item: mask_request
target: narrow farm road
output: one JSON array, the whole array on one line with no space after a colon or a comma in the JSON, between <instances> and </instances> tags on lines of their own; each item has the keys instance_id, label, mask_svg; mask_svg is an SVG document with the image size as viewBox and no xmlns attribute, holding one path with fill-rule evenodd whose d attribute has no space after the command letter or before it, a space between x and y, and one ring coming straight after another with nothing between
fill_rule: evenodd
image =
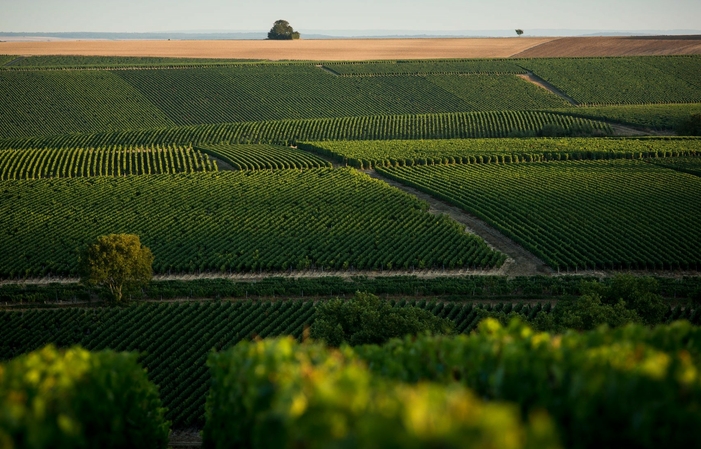
<instances>
[{"instance_id":1,"label":"narrow farm road","mask_svg":"<svg viewBox=\"0 0 701 449\"><path fill-rule=\"evenodd\" d=\"M436 215L445 214L466 227L467 231L477 235L485 240L489 246L505 254L509 257L502 267L495 274L504 275L509 277L543 275L552 275L554 271L538 258L482 220L469 214L461 209L444 202L418 190L382 176L374 170L366 170L365 173L374 178L382 180L388 184L427 202L430 207L429 212Z\"/></svg>"}]
</instances>

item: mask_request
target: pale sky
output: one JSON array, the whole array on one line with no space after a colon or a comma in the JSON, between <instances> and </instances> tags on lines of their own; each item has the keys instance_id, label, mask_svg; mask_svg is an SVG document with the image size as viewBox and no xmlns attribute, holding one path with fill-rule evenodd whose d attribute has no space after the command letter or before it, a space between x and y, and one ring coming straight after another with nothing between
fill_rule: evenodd
<instances>
[{"instance_id":1,"label":"pale sky","mask_svg":"<svg viewBox=\"0 0 701 449\"><path fill-rule=\"evenodd\" d=\"M498 30L518 28L619 31L648 30L701 29L701 0L418 0L166 0L0 0L0 32L151 32L176 31L268 31L276 19L286 19L297 31L348 30L406 30L457 31Z\"/></svg>"}]
</instances>

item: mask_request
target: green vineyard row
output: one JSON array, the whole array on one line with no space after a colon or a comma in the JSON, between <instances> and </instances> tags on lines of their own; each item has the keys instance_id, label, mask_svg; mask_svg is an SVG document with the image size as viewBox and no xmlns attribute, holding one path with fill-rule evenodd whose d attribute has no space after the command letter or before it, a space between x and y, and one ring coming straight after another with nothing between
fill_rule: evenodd
<instances>
[{"instance_id":1,"label":"green vineyard row","mask_svg":"<svg viewBox=\"0 0 701 449\"><path fill-rule=\"evenodd\" d=\"M596 269L701 269L701 203L697 200L701 192L701 179L640 161L612 160L611 161L553 162L526 164L479 164L377 168L380 173L454 204L485 220L535 254L552 267L559 270Z\"/></svg>"},{"instance_id":2,"label":"green vineyard row","mask_svg":"<svg viewBox=\"0 0 701 449\"><path fill-rule=\"evenodd\" d=\"M313 324L315 309L313 301L282 301L270 302L238 301L234 302L218 302L159 304L150 303L124 308L33 310L0 314L0 359L5 360L41 347L50 342L60 347L78 344L91 350L106 349L136 351L146 354L139 360L148 370L150 380L158 385L164 405L169 409L167 416L176 428L203 424L205 399L209 384L210 375L205 364L206 358L212 349L221 350L245 339L290 335L300 338L306 326ZM470 333L487 312L516 312L531 318L542 311L548 313L551 309L551 305L529 305L524 303L487 305L402 300L394 303L395 307L416 306L454 322L456 333ZM667 320L688 319L696 323L701 322L701 312L675 307L668 310Z\"/></svg>"},{"instance_id":3,"label":"green vineyard row","mask_svg":"<svg viewBox=\"0 0 701 449\"><path fill-rule=\"evenodd\" d=\"M75 274L77 267L76 249L99 236L114 233L136 233L155 256L154 268L157 273L210 271L227 272L275 271L298 269L372 269L383 270L440 267L450 268L501 266L505 255L493 251L478 237L466 233L460 225L444 216L430 215L426 203L352 169L313 169L301 171L295 170L203 173L109 178L104 177L44 180L0 181L0 230L4 243L0 258L0 276L7 277L53 274Z\"/></svg>"},{"instance_id":4,"label":"green vineyard row","mask_svg":"<svg viewBox=\"0 0 701 449\"><path fill-rule=\"evenodd\" d=\"M520 65L535 73L581 104L640 104L663 103L701 103L701 82L698 75L701 71L701 56L677 56L672 57L585 58L559 59L533 59L520 61Z\"/></svg>"},{"instance_id":5,"label":"green vineyard row","mask_svg":"<svg viewBox=\"0 0 701 449\"><path fill-rule=\"evenodd\" d=\"M288 120L173 127L153 129L85 134L71 134L49 137L17 138L0 140L0 149L12 149L77 147L94 148L112 145L142 146L147 145L196 145L230 143L293 143L298 141L354 140L411 139L484 138L505 137L514 132L537 132L550 123L567 128L589 127L610 132L610 127L603 123L563 114L534 111L504 111L498 112L454 113L444 114L368 116L301 120Z\"/></svg>"},{"instance_id":6,"label":"green vineyard row","mask_svg":"<svg viewBox=\"0 0 701 449\"><path fill-rule=\"evenodd\" d=\"M107 71L44 71L24 72L0 71L0 96L3 100L3 106L0 110L0 134L3 138L56 135L79 132L90 133L116 130L170 127L176 124L136 89L118 77Z\"/></svg>"},{"instance_id":7,"label":"green vineyard row","mask_svg":"<svg viewBox=\"0 0 701 449\"><path fill-rule=\"evenodd\" d=\"M569 102L530 82L513 75L489 76L466 75L462 76L427 75L423 78L473 106L469 110L528 110L558 108L569 106Z\"/></svg>"},{"instance_id":8,"label":"green vineyard row","mask_svg":"<svg viewBox=\"0 0 701 449\"><path fill-rule=\"evenodd\" d=\"M310 63L240 63L234 65L151 69L87 70L0 70L0 94L5 107L0 110L0 136L7 138L95 132L220 123L401 114L414 114L559 108L567 105L561 98L513 75L528 68L582 104L701 103L701 82L697 81L701 60L699 56L676 57L596 58L480 61L399 62L336 65L336 70L370 67L380 72L406 66L412 71L415 64L427 70L423 76L336 76ZM482 66L501 68L495 71L506 75L479 74ZM474 73L470 75L448 75L444 73Z\"/></svg>"},{"instance_id":9,"label":"green vineyard row","mask_svg":"<svg viewBox=\"0 0 701 449\"><path fill-rule=\"evenodd\" d=\"M235 65L245 63L260 63L260 61L254 60L233 59L179 58L153 57L92 56L55 55L44 55L23 57L17 56L0 56L0 69L80 69L97 68L101 69L126 68L167 68L183 66L195 67L203 67L215 65Z\"/></svg>"},{"instance_id":10,"label":"green vineyard row","mask_svg":"<svg viewBox=\"0 0 701 449\"><path fill-rule=\"evenodd\" d=\"M569 138L504 138L498 139L393 140L377 141L356 141L314 142L299 144L300 148L314 152L343 164L361 168L425 165L441 165L487 163L498 163L496 164L558 160L637 159L646 158L663 158L701 155L701 138L609 138L605 139Z\"/></svg>"},{"instance_id":11,"label":"green vineyard row","mask_svg":"<svg viewBox=\"0 0 701 449\"><path fill-rule=\"evenodd\" d=\"M428 60L422 61L410 60L362 62L325 63L324 68L328 69L341 76L387 76L441 74L522 74L527 72L518 63L507 59L488 59L482 60L476 59L474 60Z\"/></svg>"},{"instance_id":12,"label":"green vineyard row","mask_svg":"<svg viewBox=\"0 0 701 449\"><path fill-rule=\"evenodd\" d=\"M170 147L131 147L114 146L106 148L88 149L80 148L56 149L0 150L0 180L85 177L90 176L119 176L149 174L169 174L217 171L216 161L211 160L206 154L192 148Z\"/></svg>"},{"instance_id":13,"label":"green vineyard row","mask_svg":"<svg viewBox=\"0 0 701 449\"><path fill-rule=\"evenodd\" d=\"M701 103L692 103L690 104L665 104L613 106L583 107L558 109L559 112L596 120L611 121L641 127L660 130L675 130L681 122L687 119L693 114L701 114Z\"/></svg>"},{"instance_id":14,"label":"green vineyard row","mask_svg":"<svg viewBox=\"0 0 701 449\"><path fill-rule=\"evenodd\" d=\"M559 97L512 75L504 76L480 75L466 77L458 76L433 76L428 78L413 76L389 77L337 77L315 66L295 65L244 65L237 67L225 67L167 70L123 70L111 72L130 84L178 125L213 123L398 114L424 114L428 113L536 109L567 106Z\"/></svg>"},{"instance_id":15,"label":"green vineyard row","mask_svg":"<svg viewBox=\"0 0 701 449\"><path fill-rule=\"evenodd\" d=\"M331 163L319 157L297 149L276 145L252 144L236 144L232 145L210 145L197 147L202 151L225 161L237 170L291 169L301 169L331 167Z\"/></svg>"},{"instance_id":16,"label":"green vineyard row","mask_svg":"<svg viewBox=\"0 0 701 449\"><path fill-rule=\"evenodd\" d=\"M655 164L673 169L682 172L691 174L697 176L701 176L701 158L697 157L679 157L677 158L670 158L662 160L657 160L653 161Z\"/></svg>"}]
</instances>

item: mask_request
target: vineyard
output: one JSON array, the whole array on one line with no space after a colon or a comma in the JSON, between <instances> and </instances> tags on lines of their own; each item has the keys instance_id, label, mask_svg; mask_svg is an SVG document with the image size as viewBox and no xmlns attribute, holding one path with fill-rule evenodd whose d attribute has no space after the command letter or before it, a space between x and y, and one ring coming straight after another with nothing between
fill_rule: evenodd
<instances>
[{"instance_id":1,"label":"vineyard","mask_svg":"<svg viewBox=\"0 0 701 449\"><path fill-rule=\"evenodd\" d=\"M675 129L683 120L688 119L690 115L701 113L701 102L691 104L664 104L642 105L586 107L563 109L558 109L560 113L584 117L596 120L609 120L631 125L660 130L667 129Z\"/></svg>"},{"instance_id":2,"label":"vineyard","mask_svg":"<svg viewBox=\"0 0 701 449\"><path fill-rule=\"evenodd\" d=\"M330 163L325 160L307 152L288 147L271 145L210 145L198 147L201 150L225 161L237 170L293 169L301 169L331 167Z\"/></svg>"},{"instance_id":3,"label":"vineyard","mask_svg":"<svg viewBox=\"0 0 701 449\"><path fill-rule=\"evenodd\" d=\"M36 179L45 178L64 178L94 176L118 176L152 174L170 174L218 171L216 162L209 159L207 155L191 148L171 147L162 148L158 147L130 147L115 146L106 148L90 149L78 148L58 149L0 150L0 180Z\"/></svg>"},{"instance_id":4,"label":"vineyard","mask_svg":"<svg viewBox=\"0 0 701 449\"><path fill-rule=\"evenodd\" d=\"M124 70L112 72L127 82L159 108L177 125L333 117L471 111L471 107L462 100L420 77L376 78L342 78L334 76L313 66L314 65L272 65L163 70Z\"/></svg>"},{"instance_id":5,"label":"vineyard","mask_svg":"<svg viewBox=\"0 0 701 449\"><path fill-rule=\"evenodd\" d=\"M697 157L681 157L677 158L670 158L662 160L658 160L654 161L655 164L673 169L682 172L698 176L701 176L701 158Z\"/></svg>"},{"instance_id":6,"label":"vineyard","mask_svg":"<svg viewBox=\"0 0 701 449\"><path fill-rule=\"evenodd\" d=\"M315 66L293 65L249 65L200 69L154 70L125 70L113 72L131 84L178 125L231 122L375 115L506 110L542 109L567 106L565 101L543 89L514 76L475 75L467 76L448 75L381 77L337 77Z\"/></svg>"},{"instance_id":7,"label":"vineyard","mask_svg":"<svg viewBox=\"0 0 701 449\"><path fill-rule=\"evenodd\" d=\"M107 71L40 71L24 72L0 71L0 96L3 100L3 106L0 110L0 137L22 137L55 135L76 132L88 133L115 130L153 128L175 126L171 120L130 85Z\"/></svg>"},{"instance_id":8,"label":"vineyard","mask_svg":"<svg viewBox=\"0 0 701 449\"><path fill-rule=\"evenodd\" d=\"M485 220L535 254L552 267L562 271L582 269L699 269L701 265L701 206L697 199L701 191L701 179L640 161L612 160L608 161L556 162L522 164L467 164L450 166L377 168L382 174L441 198Z\"/></svg>"},{"instance_id":9,"label":"vineyard","mask_svg":"<svg viewBox=\"0 0 701 449\"><path fill-rule=\"evenodd\" d=\"M206 357L212 348L219 350L255 335L261 336L292 335L300 338L305 324L312 323L314 311L312 302L250 302L172 304L168 305L148 304L122 309L67 309L52 311L36 310L24 313L6 313L0 316L2 338L0 358L4 360L40 347L49 342L61 347L77 344L92 350L106 349L137 351L147 354L139 360L148 370L150 380L159 385L162 402L170 409L166 417L177 426L202 425L205 398L209 385L209 373L205 364Z\"/></svg>"},{"instance_id":10,"label":"vineyard","mask_svg":"<svg viewBox=\"0 0 701 449\"><path fill-rule=\"evenodd\" d=\"M589 105L604 104L701 103L701 85L698 81L699 66L701 66L701 56L688 57L651 57L560 59L534 59L521 61L521 65L547 81L581 104Z\"/></svg>"},{"instance_id":11,"label":"vineyard","mask_svg":"<svg viewBox=\"0 0 701 449\"><path fill-rule=\"evenodd\" d=\"M429 75L424 78L434 84L460 98L470 105L472 110L527 110L564 107L570 105L567 101L527 81L515 76L477 76L471 75L459 76Z\"/></svg>"},{"instance_id":12,"label":"vineyard","mask_svg":"<svg viewBox=\"0 0 701 449\"><path fill-rule=\"evenodd\" d=\"M315 152L338 162L361 168L425 165L442 165L488 163L502 164L556 160L578 160L661 158L701 155L701 139L692 138L592 139L581 138L551 139L534 138L526 139L504 139L495 139L406 140L315 142L300 144L300 148Z\"/></svg>"},{"instance_id":13,"label":"vineyard","mask_svg":"<svg viewBox=\"0 0 701 449\"><path fill-rule=\"evenodd\" d=\"M209 385L209 372L204 363L211 349L220 350L255 336L262 338L283 335L301 337L305 326L313 324L315 308L312 301L237 301L233 302L216 302L161 304L150 303L124 308L36 310L20 312L8 312L0 314L0 360L5 360L41 347L50 341L60 347L79 344L91 350L109 349L135 351L147 354L139 360L148 370L150 380L159 385L164 406L170 408L167 417L177 427L203 424L205 398ZM416 306L455 323L456 333L470 333L487 312L515 312L531 318L541 312L549 313L552 308L550 304L501 303L492 305L399 300L391 303L396 307ZM678 307L668 309L667 320L684 319L701 322L701 313Z\"/></svg>"},{"instance_id":14,"label":"vineyard","mask_svg":"<svg viewBox=\"0 0 701 449\"><path fill-rule=\"evenodd\" d=\"M16 57L18 56L9 55L0 55L0 66L2 66L18 58Z\"/></svg>"},{"instance_id":15,"label":"vineyard","mask_svg":"<svg viewBox=\"0 0 701 449\"><path fill-rule=\"evenodd\" d=\"M71 69L90 68L111 68L126 67L130 68L137 67L151 68L158 67L194 66L227 65L254 62L254 60L237 60L194 58L139 57L84 56L67 56L47 55L45 56L31 56L25 57L9 56L3 61L4 56L0 56L0 69L26 68L40 68L44 69L51 68Z\"/></svg>"},{"instance_id":16,"label":"vineyard","mask_svg":"<svg viewBox=\"0 0 701 449\"><path fill-rule=\"evenodd\" d=\"M500 266L506 257L491 250L480 238L466 233L455 221L427 213L428 204L353 169L316 169L301 171L294 170L146 176L115 178L82 178L49 180L3 181L1 185L0 230L5 240L0 258L0 274L5 277L76 273L76 248L99 236L111 233L137 233L155 256L154 268L157 273L210 271L225 272L276 271L298 269L361 269L491 267Z\"/></svg>"},{"instance_id":17,"label":"vineyard","mask_svg":"<svg viewBox=\"0 0 701 449\"><path fill-rule=\"evenodd\" d=\"M286 120L177 127L135 131L108 132L91 134L74 134L51 137L17 138L0 140L0 149L52 148L75 147L93 148L115 145L141 146L152 145L197 145L231 143L290 143L296 141L407 139L492 138L507 136L512 133L535 133L548 124L556 124L566 129L592 128L610 132L610 127L604 123L557 113L520 111L492 112L346 117L332 119Z\"/></svg>"},{"instance_id":18,"label":"vineyard","mask_svg":"<svg viewBox=\"0 0 701 449\"><path fill-rule=\"evenodd\" d=\"M311 63L265 63L203 60L194 68L194 60L158 58L62 57L41 56L24 58L8 56L5 61L13 64L0 71L0 94L6 107L0 111L0 137L7 138L160 128L195 125L334 118L350 120L354 117L495 111L527 111L562 108L569 105L561 98L514 75L532 71L584 105L616 104L701 103L701 86L697 79L701 57L646 57L558 59L423 61L413 62L336 63L318 67ZM522 129L537 131L541 128L512 123L496 132L480 127L451 137L497 137ZM167 141L160 144L184 144L197 142ZM291 140L295 135L281 135L278 140ZM91 70L70 69L83 64ZM122 69L106 70L113 65L124 65ZM136 142L110 142L105 144L132 144ZM304 139L318 140L322 138L305 135Z\"/></svg>"},{"instance_id":19,"label":"vineyard","mask_svg":"<svg viewBox=\"0 0 701 449\"><path fill-rule=\"evenodd\" d=\"M507 59L495 59L491 60L434 60L420 61L414 60L394 61L327 63L323 67L341 76L387 76L441 74L522 74L527 72L515 62Z\"/></svg>"}]
</instances>

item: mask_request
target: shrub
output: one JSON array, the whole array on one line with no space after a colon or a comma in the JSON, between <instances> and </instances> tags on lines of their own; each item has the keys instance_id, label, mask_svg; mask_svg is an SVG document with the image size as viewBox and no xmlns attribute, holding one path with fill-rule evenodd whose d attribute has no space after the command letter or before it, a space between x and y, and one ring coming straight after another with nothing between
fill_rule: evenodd
<instances>
[{"instance_id":1,"label":"shrub","mask_svg":"<svg viewBox=\"0 0 701 449\"><path fill-rule=\"evenodd\" d=\"M652 329L642 325L631 325L613 330L604 327L585 333L570 332L559 336L536 332L516 319L505 328L495 320L488 319L479 324L479 333L454 337L420 337L393 341L382 347L371 345L354 348L355 353L368 362L370 369L388 378L411 382L426 381L450 382L459 381L481 397L518 403L525 413L546 409L556 422L566 447L579 448L608 447L701 447L701 434L696 430L701 419L701 379L698 356L701 343L701 330L683 322Z\"/></svg>"},{"instance_id":2,"label":"shrub","mask_svg":"<svg viewBox=\"0 0 701 449\"><path fill-rule=\"evenodd\" d=\"M348 347L332 351L319 344L298 344L291 338L253 342L242 342L226 352L210 355L209 362L212 371L213 385L207 400L207 423L204 430L204 446L211 448L340 448L344 447L379 448L461 448L465 447L514 449L523 447L554 448L558 446L553 427L547 415L540 413L532 416L528 425L523 425L517 407L498 403L485 403L459 385L443 386L435 384L405 385L373 376Z\"/></svg>"},{"instance_id":3,"label":"shrub","mask_svg":"<svg viewBox=\"0 0 701 449\"><path fill-rule=\"evenodd\" d=\"M452 323L448 321L437 317L428 311L413 307L406 307L396 308L372 294L357 292L353 299L349 300L334 299L323 303L317 306L316 317L311 329L311 337L321 340L332 346L340 346L343 342L351 345L370 344L381 344L392 338L427 332L438 334L448 333L452 332Z\"/></svg>"},{"instance_id":4,"label":"shrub","mask_svg":"<svg viewBox=\"0 0 701 449\"><path fill-rule=\"evenodd\" d=\"M49 346L19 357L0 366L0 447L33 448L165 448L168 442L169 424L165 419L156 387L148 381L145 371L137 364L137 354L106 351L91 353L78 347L62 351Z\"/></svg>"}]
</instances>

